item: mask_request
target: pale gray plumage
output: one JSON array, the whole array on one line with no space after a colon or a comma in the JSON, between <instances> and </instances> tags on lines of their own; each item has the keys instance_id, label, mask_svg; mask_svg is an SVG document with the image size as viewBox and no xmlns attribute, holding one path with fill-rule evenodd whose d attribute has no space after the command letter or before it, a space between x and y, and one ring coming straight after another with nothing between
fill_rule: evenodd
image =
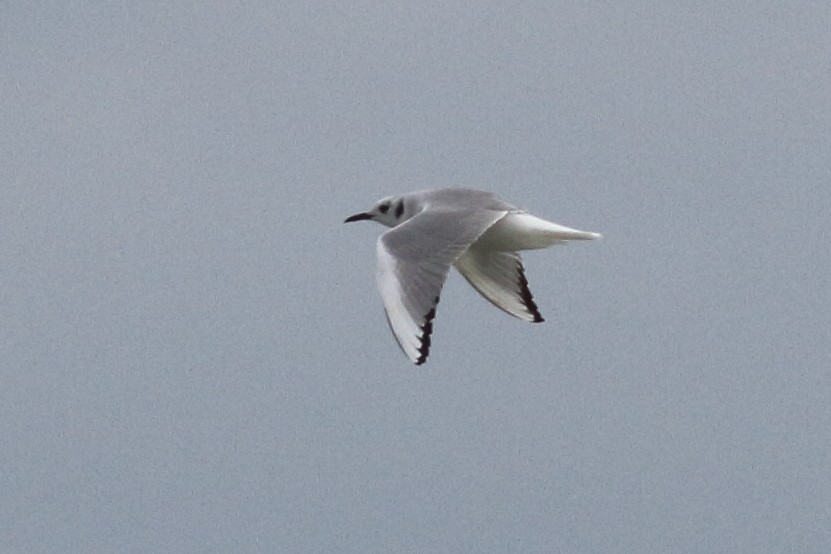
<instances>
[{"instance_id":1,"label":"pale gray plumage","mask_svg":"<svg viewBox=\"0 0 831 554\"><path fill-rule=\"evenodd\" d=\"M602 235L564 227L538 218L505 202L489 192L467 189L442 189L416 192L380 200L371 210L351 216L346 221L372 220L392 228L379 238L377 247L378 261L377 279L390 328L404 353L417 365L426 361L431 343L432 323L442 287L452 264L488 301L512 316L531 322L543 321L528 287L519 251L546 247L568 240L596 239Z\"/></svg>"}]
</instances>

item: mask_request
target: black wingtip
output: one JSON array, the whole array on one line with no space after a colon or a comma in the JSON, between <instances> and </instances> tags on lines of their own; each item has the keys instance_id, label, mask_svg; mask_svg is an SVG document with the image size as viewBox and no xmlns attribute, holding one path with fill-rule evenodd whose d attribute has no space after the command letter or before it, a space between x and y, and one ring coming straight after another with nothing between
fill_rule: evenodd
<instances>
[{"instance_id":1,"label":"black wingtip","mask_svg":"<svg viewBox=\"0 0 831 554\"><path fill-rule=\"evenodd\" d=\"M433 329L433 322L436 312L436 306L439 301L439 297L435 297L434 301L434 305L426 315L424 324L421 327L422 333L419 338L422 345L418 348L419 356L414 365L421 365L426 362L431 344L431 337Z\"/></svg>"},{"instance_id":2,"label":"black wingtip","mask_svg":"<svg viewBox=\"0 0 831 554\"><path fill-rule=\"evenodd\" d=\"M520 287L520 297L523 304L533 317L532 323L539 323L545 321L540 312L536 304L530 291L527 279L524 272L524 268L521 262L517 264L517 274Z\"/></svg>"}]
</instances>

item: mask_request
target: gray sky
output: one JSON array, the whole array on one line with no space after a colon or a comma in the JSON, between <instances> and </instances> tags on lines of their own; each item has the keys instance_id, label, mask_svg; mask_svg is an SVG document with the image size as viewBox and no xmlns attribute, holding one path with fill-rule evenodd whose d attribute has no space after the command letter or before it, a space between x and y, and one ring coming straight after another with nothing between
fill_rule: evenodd
<instances>
[{"instance_id":1,"label":"gray sky","mask_svg":"<svg viewBox=\"0 0 831 554\"><path fill-rule=\"evenodd\" d=\"M319 3L163 3L11 2L0 17L0 258L0 551L12 553L211 552L828 552L831 548L831 192L831 9L827 2L579 2ZM399 352L387 328L374 282L376 224L342 226L343 218L390 194L444 186L483 187L554 222L605 233L603 241L527 254L528 278L547 323L531 326L498 312L454 274L443 291L429 364L416 368Z\"/></svg>"}]
</instances>

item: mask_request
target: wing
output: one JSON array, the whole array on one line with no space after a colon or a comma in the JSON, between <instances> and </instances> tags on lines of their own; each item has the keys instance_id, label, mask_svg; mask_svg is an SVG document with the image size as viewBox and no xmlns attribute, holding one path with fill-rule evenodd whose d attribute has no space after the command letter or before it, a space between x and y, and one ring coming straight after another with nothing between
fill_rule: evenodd
<instances>
[{"instance_id":1,"label":"wing","mask_svg":"<svg viewBox=\"0 0 831 554\"><path fill-rule=\"evenodd\" d=\"M452 263L458 259L481 234L508 212L501 211L479 210L453 210L431 209L423 212L382 235L377 243L378 263L377 280L389 325L400 347L409 358L418 365L425 362L429 353L432 323L442 287Z\"/></svg>"},{"instance_id":2,"label":"wing","mask_svg":"<svg viewBox=\"0 0 831 554\"><path fill-rule=\"evenodd\" d=\"M475 289L494 305L512 316L531 322L540 322L544 321L529 289L520 254L515 252L489 250L474 243L454 264L459 271Z\"/></svg>"}]
</instances>

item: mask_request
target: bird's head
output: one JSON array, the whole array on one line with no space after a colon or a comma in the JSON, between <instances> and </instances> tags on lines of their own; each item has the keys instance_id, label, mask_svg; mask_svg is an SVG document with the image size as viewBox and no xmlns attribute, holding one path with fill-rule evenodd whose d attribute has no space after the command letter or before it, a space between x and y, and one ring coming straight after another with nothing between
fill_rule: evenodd
<instances>
[{"instance_id":1,"label":"bird's head","mask_svg":"<svg viewBox=\"0 0 831 554\"><path fill-rule=\"evenodd\" d=\"M400 224L409 219L416 213L412 202L403 196L393 196L379 200L371 210L353 215L347 218L344 222L346 223L364 220L371 220L391 228L395 227Z\"/></svg>"}]
</instances>

